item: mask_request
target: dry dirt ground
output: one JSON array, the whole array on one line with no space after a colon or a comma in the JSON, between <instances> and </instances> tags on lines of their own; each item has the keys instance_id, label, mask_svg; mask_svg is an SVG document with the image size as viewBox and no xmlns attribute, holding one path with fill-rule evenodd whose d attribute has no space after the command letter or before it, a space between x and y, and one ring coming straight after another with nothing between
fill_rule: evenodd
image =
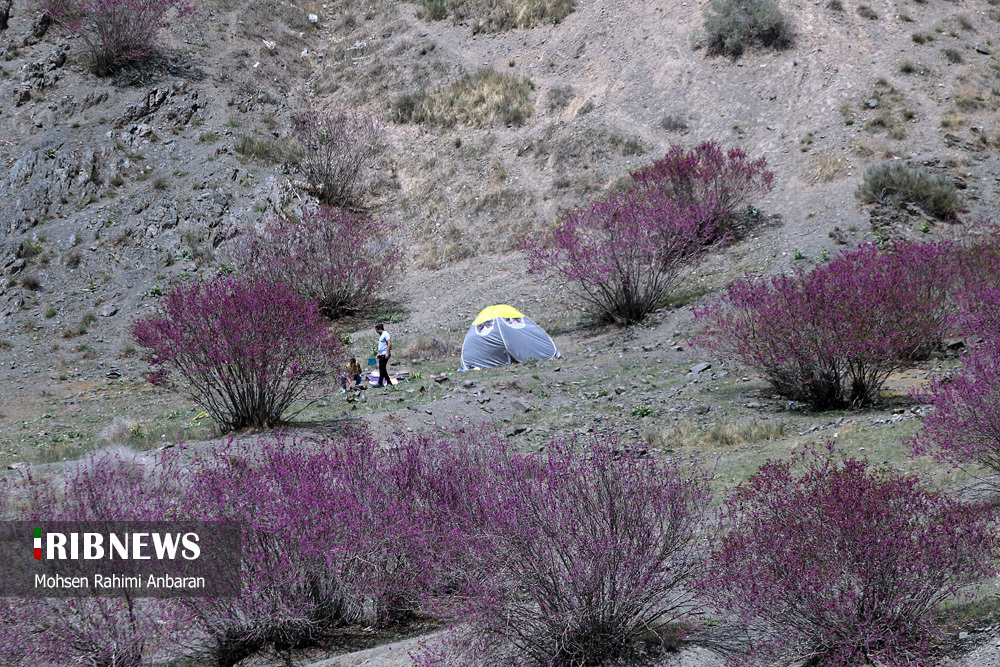
<instances>
[{"instance_id":1,"label":"dry dirt ground","mask_svg":"<svg viewBox=\"0 0 1000 667\"><path fill-rule=\"evenodd\" d=\"M198 14L169 35L157 65L101 80L80 65L80 43L42 22L35 4L14 0L7 29L0 30L0 466L68 461L112 441L140 449L213 437L212 424L187 400L149 387L128 329L173 282L217 273L238 230L309 202L273 153L289 137L291 112L305 105L365 107L388 118L397 95L445 84L484 67L532 81L532 113L521 126L447 127L387 122L390 152L378 165L372 204L399 227L396 240L406 249L405 269L380 312L337 325L352 336L354 354L364 358L375 338L371 325L385 319L411 379L388 393L368 391L356 402L335 394L303 413L294 429L324 429L349 419L386 431L442 429L457 423L492 422L527 449L562 435L611 435L716 461L716 491L730 489L766 460L820 439L835 438L844 447L954 489L969 483L966 475L908 455L900 443L918 429L921 411L907 391L956 361L947 355L891 380L886 405L873 411L812 414L769 394L764 383L691 347L692 308L741 272L781 272L878 235L933 239L966 236L997 215L1000 198L1000 9L994 0L844 0L840 11L821 1L781 1L798 29L795 47L783 52L749 51L737 61L709 57L697 46L705 2L582 0L560 24L475 35L471 25L420 19L418 4L389 1L197 2ZM560 211L582 205L677 142L690 146L709 139L765 157L775 174L775 189L760 205L769 220L744 241L714 256L688 276L673 303L644 324L627 330L596 326L563 289L528 276L516 242L552 223ZM565 359L459 375L455 351L476 311L502 301L519 307L552 333ZM853 196L865 166L886 159L906 160L953 178L968 205L957 223L943 223L914 210L904 213L861 208ZM986 620L968 627L961 667L998 664L996 623ZM403 642L318 665L403 665L410 644ZM115 416L130 420L127 432L100 437ZM713 367L690 379L690 367L702 361ZM711 665L696 654L682 664ZM857 13L863 3L877 19Z\"/></svg>"}]
</instances>

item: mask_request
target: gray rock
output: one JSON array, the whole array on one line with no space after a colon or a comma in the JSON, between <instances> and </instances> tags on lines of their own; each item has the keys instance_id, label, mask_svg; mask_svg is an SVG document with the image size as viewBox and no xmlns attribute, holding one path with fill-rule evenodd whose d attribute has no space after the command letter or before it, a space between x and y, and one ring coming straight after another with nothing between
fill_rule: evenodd
<instances>
[{"instance_id":1,"label":"gray rock","mask_svg":"<svg viewBox=\"0 0 1000 667\"><path fill-rule=\"evenodd\" d=\"M712 368L711 363L703 362L693 366L689 369L691 373L698 374L703 372Z\"/></svg>"},{"instance_id":2,"label":"gray rock","mask_svg":"<svg viewBox=\"0 0 1000 667\"><path fill-rule=\"evenodd\" d=\"M990 51L987 47L980 44L976 44L975 47L976 52L985 55L990 55Z\"/></svg>"},{"instance_id":3,"label":"gray rock","mask_svg":"<svg viewBox=\"0 0 1000 667\"><path fill-rule=\"evenodd\" d=\"M529 412L533 407L524 399L518 398L520 399L516 399L511 403L516 411L522 414Z\"/></svg>"},{"instance_id":4,"label":"gray rock","mask_svg":"<svg viewBox=\"0 0 1000 667\"><path fill-rule=\"evenodd\" d=\"M461 387L468 389L475 387L475 382L471 380L466 380L461 383Z\"/></svg>"},{"instance_id":5,"label":"gray rock","mask_svg":"<svg viewBox=\"0 0 1000 667\"><path fill-rule=\"evenodd\" d=\"M698 405L694 407L694 413L701 415L707 414L710 410L710 406L703 404L702 405Z\"/></svg>"},{"instance_id":6,"label":"gray rock","mask_svg":"<svg viewBox=\"0 0 1000 667\"><path fill-rule=\"evenodd\" d=\"M445 383L449 381L448 377L444 375L442 375L433 378L434 382L441 384Z\"/></svg>"},{"instance_id":7,"label":"gray rock","mask_svg":"<svg viewBox=\"0 0 1000 667\"><path fill-rule=\"evenodd\" d=\"M866 103L868 107L873 108L877 107L879 102L880 101L876 98L869 98Z\"/></svg>"},{"instance_id":8,"label":"gray rock","mask_svg":"<svg viewBox=\"0 0 1000 667\"><path fill-rule=\"evenodd\" d=\"M104 304L98 311L98 315L102 317L111 317L117 314L118 310L118 307L112 304Z\"/></svg>"},{"instance_id":9,"label":"gray rock","mask_svg":"<svg viewBox=\"0 0 1000 667\"><path fill-rule=\"evenodd\" d=\"M623 386L619 386L615 388L615 393L619 395L626 393L627 389Z\"/></svg>"}]
</instances>

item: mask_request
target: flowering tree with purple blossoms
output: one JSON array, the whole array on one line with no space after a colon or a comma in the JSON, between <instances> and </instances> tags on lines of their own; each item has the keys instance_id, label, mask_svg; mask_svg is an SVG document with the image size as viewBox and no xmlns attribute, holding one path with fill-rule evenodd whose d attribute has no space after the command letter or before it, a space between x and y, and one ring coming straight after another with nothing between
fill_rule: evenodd
<instances>
[{"instance_id":1,"label":"flowering tree with purple blossoms","mask_svg":"<svg viewBox=\"0 0 1000 667\"><path fill-rule=\"evenodd\" d=\"M387 222L338 208L322 207L303 214L301 218L280 217L266 223L262 232L244 235L235 245L233 253L237 263L252 277L280 282L302 297L317 300L320 310L326 315L333 318L362 311L374 305L380 292L390 286L402 259L402 251L387 238L395 228Z\"/></svg>"},{"instance_id":2,"label":"flowering tree with purple blossoms","mask_svg":"<svg viewBox=\"0 0 1000 667\"><path fill-rule=\"evenodd\" d=\"M773 173L768 170L766 158L751 160L741 148L732 148L727 151L714 142L705 142L688 151L681 145L672 145L664 158L632 173L631 178L640 188L659 191L659 195L679 203L694 206L713 201L720 215L733 225L736 214L752 202L767 195L773 187Z\"/></svg>"},{"instance_id":3,"label":"flowering tree with purple blossoms","mask_svg":"<svg viewBox=\"0 0 1000 667\"><path fill-rule=\"evenodd\" d=\"M763 158L750 162L738 148L727 153L709 142L689 151L674 145L665 158L632 174L633 186L564 216L551 231L538 238L524 238L520 247L527 256L530 271L556 277L593 309L600 319L621 324L636 323L661 306L687 270L714 245L726 242L739 230L733 208L769 192L772 178Z\"/></svg>"},{"instance_id":4,"label":"flowering tree with purple blossoms","mask_svg":"<svg viewBox=\"0 0 1000 667\"><path fill-rule=\"evenodd\" d=\"M472 532L462 543L477 555L464 563L467 604L450 636L421 656L421 665L599 665L628 656L639 636L663 632L693 611L690 581L699 573L703 558L698 550L706 536L704 517L709 498L706 477L700 469L623 450L614 443L549 442L541 457L511 452L497 436L480 442L482 448L470 455L477 467L485 464L487 482L458 495L473 501L466 519L459 524ZM457 479L476 480L477 474L462 474Z\"/></svg>"},{"instance_id":5,"label":"flowering tree with purple blossoms","mask_svg":"<svg viewBox=\"0 0 1000 667\"><path fill-rule=\"evenodd\" d=\"M396 485L398 459L362 430L325 442L277 439L262 442L249 451L229 444L194 461L197 471L184 498L191 512L204 519L240 520L245 530L243 558L243 594L238 598L206 598L188 602L212 640L211 653L219 665L232 665L268 646L279 649L298 648L315 643L326 629L338 623L359 623L379 626L408 618L433 587L435 568L428 566L423 527L414 520L413 499Z\"/></svg>"},{"instance_id":6,"label":"flowering tree with purple blossoms","mask_svg":"<svg viewBox=\"0 0 1000 667\"><path fill-rule=\"evenodd\" d=\"M528 258L530 271L555 276L590 307L600 319L624 325L640 321L648 314L660 307L681 278L684 271L719 235L718 227L711 221L717 217L715 205L685 206L666 199L652 199L644 193L629 191L565 215L551 232L540 238L525 237L520 246Z\"/></svg>"},{"instance_id":7,"label":"flowering tree with purple blossoms","mask_svg":"<svg viewBox=\"0 0 1000 667\"><path fill-rule=\"evenodd\" d=\"M171 26L194 10L194 6L187 0L43 0L42 7L46 14L72 34L80 37L86 45L92 69L98 75L111 74L125 65L145 58L156 49L158 31Z\"/></svg>"},{"instance_id":8,"label":"flowering tree with purple blossoms","mask_svg":"<svg viewBox=\"0 0 1000 667\"><path fill-rule=\"evenodd\" d=\"M161 311L135 323L132 336L145 350L145 358L150 366L149 380L154 384L180 391L209 413L218 427L225 431L247 428L266 428L278 425L296 400L314 401L329 391L325 378L338 366L343 355L342 346L313 301L304 300L279 283L221 277L205 283L193 282L176 286L164 297Z\"/></svg>"},{"instance_id":9,"label":"flowering tree with purple blossoms","mask_svg":"<svg viewBox=\"0 0 1000 667\"><path fill-rule=\"evenodd\" d=\"M940 460L958 465L977 464L995 472L1000 472L1000 289L994 287L970 293L962 319L966 338L977 342L963 358L961 368L952 374L936 379L928 391L916 393L917 399L934 404L935 409L924 418L921 431L909 441L915 455L929 454Z\"/></svg>"},{"instance_id":10,"label":"flowering tree with purple blossoms","mask_svg":"<svg viewBox=\"0 0 1000 667\"><path fill-rule=\"evenodd\" d=\"M971 591L976 584L994 574L998 544L992 508L963 503L922 487L918 480L886 468L873 468L867 461L852 459L836 462L832 448L826 453L811 450L802 454L798 463L770 461L727 499L722 517L725 531L697 588L724 614L732 615L746 626L751 643L749 653L734 657L734 662L762 665L807 665L851 667L858 665L913 666L937 664L932 644L941 634L936 613L942 602Z\"/></svg>"},{"instance_id":11,"label":"flowering tree with purple blossoms","mask_svg":"<svg viewBox=\"0 0 1000 667\"><path fill-rule=\"evenodd\" d=\"M791 399L806 401L817 409L868 406L877 401L879 389L891 373L913 365L937 346L956 315L954 291L959 281L951 244L897 243L887 250L868 243L812 270L766 278L745 277L730 284L719 301L695 314L707 326L700 343L757 371L771 383L775 391Z\"/></svg>"},{"instance_id":12,"label":"flowering tree with purple blossoms","mask_svg":"<svg viewBox=\"0 0 1000 667\"><path fill-rule=\"evenodd\" d=\"M138 598L127 589L122 595L110 598L81 597L20 600L6 608L0 601L0 664L9 665L111 665L136 666L150 664L151 656L172 650L178 652L192 620L177 601ZM6 520L33 521L162 521L178 518L175 510L185 476L174 452L164 452L152 457L130 453L99 453L88 456L60 476L36 475L29 469L17 477L4 479L0 492L13 499L2 518Z\"/></svg>"}]
</instances>

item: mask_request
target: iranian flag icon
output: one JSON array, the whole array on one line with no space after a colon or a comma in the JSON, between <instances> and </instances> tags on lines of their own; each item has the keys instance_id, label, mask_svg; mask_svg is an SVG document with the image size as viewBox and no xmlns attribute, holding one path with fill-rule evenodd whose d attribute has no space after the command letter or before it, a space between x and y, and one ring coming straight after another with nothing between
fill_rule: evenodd
<instances>
[{"instance_id":1,"label":"iranian flag icon","mask_svg":"<svg viewBox=\"0 0 1000 667\"><path fill-rule=\"evenodd\" d=\"M34 528L34 559L42 559L42 545L41 528Z\"/></svg>"}]
</instances>

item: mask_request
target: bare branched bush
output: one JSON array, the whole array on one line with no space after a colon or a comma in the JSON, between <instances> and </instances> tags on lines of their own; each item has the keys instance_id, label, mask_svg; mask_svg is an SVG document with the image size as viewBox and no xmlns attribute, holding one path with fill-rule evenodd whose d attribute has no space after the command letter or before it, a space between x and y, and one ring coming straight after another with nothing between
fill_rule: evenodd
<instances>
[{"instance_id":1,"label":"bare branched bush","mask_svg":"<svg viewBox=\"0 0 1000 667\"><path fill-rule=\"evenodd\" d=\"M291 158L296 169L307 181L315 194L324 204L357 210L363 207L369 184L370 171L374 163L387 149L384 126L379 119L368 113L333 110L325 111L307 109L299 112L293 117L293 138L295 149Z\"/></svg>"}]
</instances>

